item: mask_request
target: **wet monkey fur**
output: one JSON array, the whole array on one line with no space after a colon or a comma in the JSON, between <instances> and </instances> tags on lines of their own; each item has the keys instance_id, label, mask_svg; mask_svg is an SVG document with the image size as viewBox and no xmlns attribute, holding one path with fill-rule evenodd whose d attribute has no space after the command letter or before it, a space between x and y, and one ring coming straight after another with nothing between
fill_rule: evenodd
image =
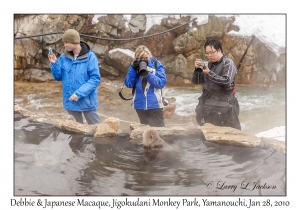
<instances>
[{"instance_id":1,"label":"wet monkey fur","mask_svg":"<svg viewBox=\"0 0 300 210\"><path fill-rule=\"evenodd\" d=\"M165 142L159 135L157 131L151 128L150 128L143 133L143 143L144 159L148 162L159 160L174 160L178 158L180 153L180 149L177 146L171 145Z\"/></svg>"},{"instance_id":2,"label":"wet monkey fur","mask_svg":"<svg viewBox=\"0 0 300 210\"><path fill-rule=\"evenodd\" d=\"M146 148L161 148L163 147L167 149L168 148L172 149L171 148L171 146L164 141L159 135L157 131L151 128L147 130L143 133L143 146Z\"/></svg>"}]
</instances>

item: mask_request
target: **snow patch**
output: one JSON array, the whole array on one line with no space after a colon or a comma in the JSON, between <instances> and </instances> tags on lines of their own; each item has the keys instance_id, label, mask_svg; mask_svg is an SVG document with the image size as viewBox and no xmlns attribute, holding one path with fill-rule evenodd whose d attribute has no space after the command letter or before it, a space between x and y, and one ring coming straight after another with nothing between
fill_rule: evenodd
<instances>
[{"instance_id":1,"label":"snow patch","mask_svg":"<svg viewBox=\"0 0 300 210\"><path fill-rule=\"evenodd\" d=\"M169 16L167 15L146 15L147 19L146 26L145 34L152 26L156 25L160 25L161 24L161 20L164 18L166 18Z\"/></svg>"},{"instance_id":2,"label":"snow patch","mask_svg":"<svg viewBox=\"0 0 300 210\"><path fill-rule=\"evenodd\" d=\"M92 24L97 24L99 22L98 19L98 18L104 16L108 16L105 14L101 15L94 15L93 19L92 20Z\"/></svg>"},{"instance_id":3,"label":"snow patch","mask_svg":"<svg viewBox=\"0 0 300 210\"><path fill-rule=\"evenodd\" d=\"M115 48L117 49L110 50L109 53L110 54L114 52L117 52L118 51L123 53L133 58L134 58L134 55L136 53L128 49Z\"/></svg>"},{"instance_id":4,"label":"snow patch","mask_svg":"<svg viewBox=\"0 0 300 210\"><path fill-rule=\"evenodd\" d=\"M255 135L258 137L263 137L275 139L281 141L285 141L285 126L279 126L281 127L276 127L266 131L258 133L258 134Z\"/></svg>"},{"instance_id":5,"label":"snow patch","mask_svg":"<svg viewBox=\"0 0 300 210\"><path fill-rule=\"evenodd\" d=\"M285 32L286 25L285 22L285 15L235 15L235 20L233 24L238 26L240 29L239 33L235 31L231 31L227 34L233 35L250 36L254 35L261 41L266 44L278 55L285 51L285 39L286 41Z\"/></svg>"}]
</instances>

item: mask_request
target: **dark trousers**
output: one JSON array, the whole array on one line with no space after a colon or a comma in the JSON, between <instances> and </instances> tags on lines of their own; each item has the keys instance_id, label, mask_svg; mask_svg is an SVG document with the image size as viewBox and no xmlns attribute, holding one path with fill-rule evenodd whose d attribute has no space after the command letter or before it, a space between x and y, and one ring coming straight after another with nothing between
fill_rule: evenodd
<instances>
[{"instance_id":1,"label":"dark trousers","mask_svg":"<svg viewBox=\"0 0 300 210\"><path fill-rule=\"evenodd\" d=\"M100 119L96 111L97 110L87 111L80 112L78 111L69 111L68 109L68 113L74 117L76 121L83 124L83 114L88 124L96 124L100 123Z\"/></svg>"},{"instance_id":2,"label":"dark trousers","mask_svg":"<svg viewBox=\"0 0 300 210\"><path fill-rule=\"evenodd\" d=\"M136 111L140 120L141 125L142 124L149 125L153 127L163 127L165 126L164 123L163 108L157 108L159 109L144 110L140 110L136 109Z\"/></svg>"}]
</instances>

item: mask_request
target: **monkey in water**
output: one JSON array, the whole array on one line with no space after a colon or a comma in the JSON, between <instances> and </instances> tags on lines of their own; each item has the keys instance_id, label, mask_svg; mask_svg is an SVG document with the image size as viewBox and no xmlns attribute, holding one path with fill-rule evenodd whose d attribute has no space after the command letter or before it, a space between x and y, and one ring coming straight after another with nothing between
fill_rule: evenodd
<instances>
[{"instance_id":1,"label":"monkey in water","mask_svg":"<svg viewBox=\"0 0 300 210\"><path fill-rule=\"evenodd\" d=\"M171 145L170 145L163 140L159 135L157 131L151 128L150 128L143 133L143 139L144 153L144 157L146 161L151 161L159 159L172 159L176 156L178 155L179 149L178 147Z\"/></svg>"}]
</instances>

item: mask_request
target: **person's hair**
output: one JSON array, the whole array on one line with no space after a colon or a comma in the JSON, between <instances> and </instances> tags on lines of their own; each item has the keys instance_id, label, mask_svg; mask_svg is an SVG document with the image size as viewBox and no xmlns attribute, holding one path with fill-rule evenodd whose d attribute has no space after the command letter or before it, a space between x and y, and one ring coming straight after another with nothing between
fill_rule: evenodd
<instances>
[{"instance_id":1,"label":"person's hair","mask_svg":"<svg viewBox=\"0 0 300 210\"><path fill-rule=\"evenodd\" d=\"M218 50L220 49L223 54L222 47L222 45L218 40L214 39L210 39L206 41L204 45L204 50L206 50L206 47L209 46L213 47L217 50Z\"/></svg>"},{"instance_id":2,"label":"person's hair","mask_svg":"<svg viewBox=\"0 0 300 210\"><path fill-rule=\"evenodd\" d=\"M143 45L140 45L136 48L135 53L135 58L141 59L139 58L143 57L146 53L147 54L151 57L152 57L152 55L150 51L147 47Z\"/></svg>"}]
</instances>

